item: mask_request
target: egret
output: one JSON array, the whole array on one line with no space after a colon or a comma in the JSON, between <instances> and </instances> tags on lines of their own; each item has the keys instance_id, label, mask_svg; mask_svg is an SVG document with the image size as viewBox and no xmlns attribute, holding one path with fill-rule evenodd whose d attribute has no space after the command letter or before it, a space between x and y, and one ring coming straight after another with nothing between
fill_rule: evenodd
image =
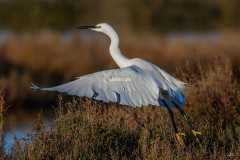
<instances>
[{"instance_id":1,"label":"egret","mask_svg":"<svg viewBox=\"0 0 240 160\"><path fill-rule=\"evenodd\" d=\"M169 112L172 124L176 135L176 139L181 143L183 143L184 133L179 131L176 125L172 108L177 108L188 123L192 133L197 136L198 132L193 130L192 125L188 116L183 110L183 108L185 101L185 92L184 94L185 83L175 78L155 65L145 60L138 58L130 59L123 55L119 47L119 38L116 32L109 24L101 23L102 24L76 27L79 29L90 29L94 31L103 33L109 37L111 41L109 50L113 59L119 67L119 69L115 69L102 71L80 77L76 80L63 84L47 88L42 88L32 84L31 89L45 91L55 91L81 97L87 97L105 102L115 102L124 105L138 107L150 105L165 107Z\"/></svg>"}]
</instances>

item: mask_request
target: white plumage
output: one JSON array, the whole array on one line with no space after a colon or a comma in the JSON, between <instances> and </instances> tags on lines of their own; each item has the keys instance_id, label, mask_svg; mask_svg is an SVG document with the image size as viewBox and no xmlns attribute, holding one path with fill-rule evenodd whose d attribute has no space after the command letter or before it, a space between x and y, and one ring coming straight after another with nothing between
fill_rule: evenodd
<instances>
[{"instance_id":1,"label":"white plumage","mask_svg":"<svg viewBox=\"0 0 240 160\"><path fill-rule=\"evenodd\" d=\"M160 106L173 107L177 105L181 107L185 104L184 85L185 83L175 78L164 71L155 65L151 63L144 60L138 58L130 59L126 58L121 52L119 48L119 39L117 34L111 26L105 23L94 26L89 26L79 27L80 29L84 29L89 28L95 31L104 33L109 37L111 41L110 48L110 53L114 60L120 68L116 69L103 71L87 75L80 77L77 80L53 87L45 88L40 88L33 84L32 89L46 91L55 91L77 96L82 97L87 97L106 102L116 102L125 105L134 106L138 106L153 105Z\"/></svg>"}]
</instances>

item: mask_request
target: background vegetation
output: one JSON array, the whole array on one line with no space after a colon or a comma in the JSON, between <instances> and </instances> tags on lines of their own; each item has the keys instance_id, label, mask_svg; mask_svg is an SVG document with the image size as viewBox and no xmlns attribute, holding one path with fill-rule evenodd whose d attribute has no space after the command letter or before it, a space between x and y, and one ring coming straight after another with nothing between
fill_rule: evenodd
<instances>
[{"instance_id":1,"label":"background vegetation","mask_svg":"<svg viewBox=\"0 0 240 160\"><path fill-rule=\"evenodd\" d=\"M149 1L145 0L101 0L101 3L97 0L87 1L83 0L6 0L0 0L0 24L2 27L20 30L37 30L40 28L49 28L61 30L68 30L76 25L83 24L96 23L106 21L116 25L123 30L127 30L142 31L148 29L159 31L178 31L201 30L206 30L220 28L239 27L240 22L239 17L239 0L157 0L153 0Z\"/></svg>"}]
</instances>

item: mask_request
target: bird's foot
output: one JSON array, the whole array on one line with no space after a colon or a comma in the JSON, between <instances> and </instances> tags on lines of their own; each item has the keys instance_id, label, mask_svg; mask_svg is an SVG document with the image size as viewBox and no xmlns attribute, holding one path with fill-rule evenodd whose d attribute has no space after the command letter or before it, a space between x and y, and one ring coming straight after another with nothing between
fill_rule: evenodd
<instances>
[{"instance_id":1,"label":"bird's foot","mask_svg":"<svg viewBox=\"0 0 240 160\"><path fill-rule=\"evenodd\" d=\"M193 141L195 141L195 144L201 145L201 141L200 141L202 133L198 131L194 130L191 130L191 135L193 136L191 136Z\"/></svg>"},{"instance_id":2,"label":"bird's foot","mask_svg":"<svg viewBox=\"0 0 240 160\"><path fill-rule=\"evenodd\" d=\"M201 136L203 134L201 132L193 130L191 130L192 135L195 137Z\"/></svg>"},{"instance_id":3,"label":"bird's foot","mask_svg":"<svg viewBox=\"0 0 240 160\"><path fill-rule=\"evenodd\" d=\"M176 133L176 138L178 142L180 145L184 145L185 133L181 132L177 132L179 133Z\"/></svg>"}]
</instances>

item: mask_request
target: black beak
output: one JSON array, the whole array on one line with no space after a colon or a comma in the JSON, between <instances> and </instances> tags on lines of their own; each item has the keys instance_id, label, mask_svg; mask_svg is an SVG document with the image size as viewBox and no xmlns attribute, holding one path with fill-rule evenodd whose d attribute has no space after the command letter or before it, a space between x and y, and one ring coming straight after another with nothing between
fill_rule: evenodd
<instances>
[{"instance_id":1,"label":"black beak","mask_svg":"<svg viewBox=\"0 0 240 160\"><path fill-rule=\"evenodd\" d=\"M85 26L78 26L77 29L90 29L99 28L97 26L91 25L87 25Z\"/></svg>"}]
</instances>

